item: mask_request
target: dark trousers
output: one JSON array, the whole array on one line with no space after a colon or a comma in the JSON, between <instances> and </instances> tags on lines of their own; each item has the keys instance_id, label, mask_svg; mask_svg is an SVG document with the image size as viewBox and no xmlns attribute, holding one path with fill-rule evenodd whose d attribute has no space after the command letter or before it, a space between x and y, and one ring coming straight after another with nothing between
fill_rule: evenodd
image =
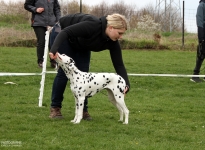
<instances>
[{"instance_id":1,"label":"dark trousers","mask_svg":"<svg viewBox=\"0 0 205 150\"><path fill-rule=\"evenodd\" d=\"M36 26L34 27L33 27L37 40L37 63L42 62L43 62L44 51L45 43L45 33L47 30L47 28L45 27L40 26Z\"/></svg>"},{"instance_id":2,"label":"dark trousers","mask_svg":"<svg viewBox=\"0 0 205 150\"><path fill-rule=\"evenodd\" d=\"M91 54L90 51L78 51L73 49L70 45L71 45L69 41L67 40L65 40L61 45L58 50L59 53L61 54L65 54L72 58L75 62L76 65L78 69L82 71L87 72L89 71L89 67ZM63 94L66 88L67 83L68 79L65 74L63 70L60 67L54 81L52 90L51 103L51 107L62 107L63 97L64 99ZM59 32L59 28L61 28L56 24L53 28L51 33L50 36L50 41L51 47L53 43L55 38ZM84 104L84 111L87 111L88 106L87 108L88 101L86 97Z\"/></svg>"},{"instance_id":3,"label":"dark trousers","mask_svg":"<svg viewBox=\"0 0 205 150\"><path fill-rule=\"evenodd\" d=\"M200 69L204 60L204 58L202 59L198 57L199 53L199 46L197 46L197 51L196 60L196 64L194 70L194 75L199 75L200 71Z\"/></svg>"}]
</instances>

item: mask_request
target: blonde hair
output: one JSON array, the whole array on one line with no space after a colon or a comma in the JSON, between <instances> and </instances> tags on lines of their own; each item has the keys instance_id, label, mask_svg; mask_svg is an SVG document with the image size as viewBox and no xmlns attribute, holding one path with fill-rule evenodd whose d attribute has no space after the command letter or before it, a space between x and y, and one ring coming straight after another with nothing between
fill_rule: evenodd
<instances>
[{"instance_id":1,"label":"blonde hair","mask_svg":"<svg viewBox=\"0 0 205 150\"><path fill-rule=\"evenodd\" d=\"M125 16L115 13L111 15L109 15L106 17L107 21L107 26L112 26L113 28L120 29L125 28L127 31L127 21L125 17Z\"/></svg>"}]
</instances>

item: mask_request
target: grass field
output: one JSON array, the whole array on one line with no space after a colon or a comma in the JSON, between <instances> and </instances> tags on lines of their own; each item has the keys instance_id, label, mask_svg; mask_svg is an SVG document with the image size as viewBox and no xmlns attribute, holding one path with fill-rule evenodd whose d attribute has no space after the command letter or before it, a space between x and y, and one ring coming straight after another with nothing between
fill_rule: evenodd
<instances>
[{"instance_id":1,"label":"grass field","mask_svg":"<svg viewBox=\"0 0 205 150\"><path fill-rule=\"evenodd\" d=\"M47 150L71 150L151 150L201 150L205 148L205 94L204 90L205 86L205 82L198 84L190 82L189 78L175 77L150 77L130 76L131 87L130 91L126 96L125 102L130 111L129 124L125 125L118 122L119 116L117 109L109 102L106 95L106 90L89 99L89 112L94 120L86 121L82 120L80 124L75 125L70 122L74 116L74 99L68 86L65 93L62 111L64 118L63 120L53 120L48 118L49 114L51 90L52 84L55 74L46 74L43 107L38 107L38 101L41 76L8 76L0 77L0 99L1 103L0 108L0 143L1 141L0 150L8 150L15 149L26 150L34 150L38 149ZM171 51L149 51L143 50L137 51L124 50L123 53L124 60L128 73L145 74L191 74L195 63L195 52ZM0 72L26 72L24 73L42 72L37 66L35 48L6 48L0 47ZM114 72L108 51L97 53L92 53L90 72ZM3 84L6 82L13 82L17 85ZM53 70L48 63L47 70ZM201 74L205 73L203 66Z\"/></svg>"}]
</instances>

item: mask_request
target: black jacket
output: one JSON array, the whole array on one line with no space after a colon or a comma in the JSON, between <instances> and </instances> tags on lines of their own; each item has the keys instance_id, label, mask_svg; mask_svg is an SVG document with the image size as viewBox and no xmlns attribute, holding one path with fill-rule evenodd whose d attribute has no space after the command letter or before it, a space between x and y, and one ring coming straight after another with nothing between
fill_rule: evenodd
<instances>
[{"instance_id":1,"label":"black jacket","mask_svg":"<svg viewBox=\"0 0 205 150\"><path fill-rule=\"evenodd\" d=\"M203 0L201 1L200 2L197 9L196 20L197 25L198 29L198 39L200 43L202 40L205 40L205 0Z\"/></svg>"},{"instance_id":2,"label":"black jacket","mask_svg":"<svg viewBox=\"0 0 205 150\"><path fill-rule=\"evenodd\" d=\"M31 24L31 26L45 26L43 27L49 26L53 26L60 18L61 14L60 10L60 6L58 2L58 0L26 0L24 4L24 8L30 12L32 13ZM36 10L39 7L43 7L44 9L45 10L41 13L37 13Z\"/></svg>"},{"instance_id":3,"label":"black jacket","mask_svg":"<svg viewBox=\"0 0 205 150\"><path fill-rule=\"evenodd\" d=\"M107 25L107 21L105 16L100 18L98 18L94 16L86 14L82 14L78 13L80 14L73 14L62 17L59 21L61 26L61 31L56 38L54 42L50 51L51 52L55 54L58 50L59 47L64 40L69 40L70 43L73 48L73 49L81 51L93 51L98 52L104 50L109 50L112 62L117 74L121 75L125 80L127 85L130 87L130 85L125 67L123 61L121 48L118 41L113 41L108 37L106 36L105 32Z\"/></svg>"}]
</instances>

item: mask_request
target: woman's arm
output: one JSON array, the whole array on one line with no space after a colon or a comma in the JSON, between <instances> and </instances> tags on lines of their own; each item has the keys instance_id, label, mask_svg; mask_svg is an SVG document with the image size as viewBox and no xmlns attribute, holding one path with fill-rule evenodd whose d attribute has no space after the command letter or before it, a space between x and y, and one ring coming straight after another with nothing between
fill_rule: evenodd
<instances>
[{"instance_id":1,"label":"woman's arm","mask_svg":"<svg viewBox=\"0 0 205 150\"><path fill-rule=\"evenodd\" d=\"M122 52L118 41L114 41L116 42L113 42L113 45L110 50L110 54L112 61L114 67L116 71L116 73L123 77L123 78L126 82L126 85L128 86L126 86L128 90L127 89L126 93L129 91L130 87L130 83L128 77L127 72L124 65L122 57Z\"/></svg>"},{"instance_id":2,"label":"woman's arm","mask_svg":"<svg viewBox=\"0 0 205 150\"><path fill-rule=\"evenodd\" d=\"M36 13L36 9L38 9L34 6L35 0L26 0L24 4L24 8L28 11L34 13Z\"/></svg>"},{"instance_id":3,"label":"woman's arm","mask_svg":"<svg viewBox=\"0 0 205 150\"><path fill-rule=\"evenodd\" d=\"M202 3L204 4L200 3L197 9L196 19L198 31L198 38L199 42L202 42L204 39L204 11L205 7L204 3Z\"/></svg>"},{"instance_id":4,"label":"woman's arm","mask_svg":"<svg viewBox=\"0 0 205 150\"><path fill-rule=\"evenodd\" d=\"M56 17L56 22L58 22L61 16L60 6L58 0L55 0L54 5L54 13Z\"/></svg>"}]
</instances>

